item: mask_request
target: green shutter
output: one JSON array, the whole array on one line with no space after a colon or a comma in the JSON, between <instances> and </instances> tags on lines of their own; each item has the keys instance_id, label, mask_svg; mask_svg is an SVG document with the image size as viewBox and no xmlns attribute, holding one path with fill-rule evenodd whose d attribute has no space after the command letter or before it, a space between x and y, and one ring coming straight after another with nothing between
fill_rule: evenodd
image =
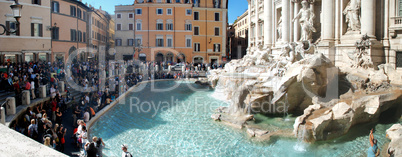
<instances>
[{"instance_id":1,"label":"green shutter","mask_svg":"<svg viewBox=\"0 0 402 157\"><path fill-rule=\"evenodd\" d=\"M10 21L6 21L6 29L10 30ZM10 35L11 34L7 31L6 30L6 35Z\"/></svg>"},{"instance_id":2,"label":"green shutter","mask_svg":"<svg viewBox=\"0 0 402 157\"><path fill-rule=\"evenodd\" d=\"M43 30L43 25L41 24L39 24L39 36L42 37L43 37L43 33L42 28Z\"/></svg>"},{"instance_id":3,"label":"green shutter","mask_svg":"<svg viewBox=\"0 0 402 157\"><path fill-rule=\"evenodd\" d=\"M31 23L31 36L34 36L35 32L34 34L34 30L35 24L33 23Z\"/></svg>"}]
</instances>

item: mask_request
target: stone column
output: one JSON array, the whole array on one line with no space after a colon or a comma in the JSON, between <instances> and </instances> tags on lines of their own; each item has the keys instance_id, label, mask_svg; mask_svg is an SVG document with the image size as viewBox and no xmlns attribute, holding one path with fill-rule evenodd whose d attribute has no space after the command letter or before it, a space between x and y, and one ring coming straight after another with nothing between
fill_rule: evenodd
<instances>
[{"instance_id":1,"label":"stone column","mask_svg":"<svg viewBox=\"0 0 402 157\"><path fill-rule=\"evenodd\" d=\"M24 90L22 93L22 105L30 105L30 94L29 90Z\"/></svg>"},{"instance_id":2,"label":"stone column","mask_svg":"<svg viewBox=\"0 0 402 157\"><path fill-rule=\"evenodd\" d=\"M384 31L384 38L383 36L384 43L385 56L386 62L384 63L389 63L390 59L389 58L390 50L389 52L390 47L389 38L389 7L389 0L384 0Z\"/></svg>"},{"instance_id":3,"label":"stone column","mask_svg":"<svg viewBox=\"0 0 402 157\"><path fill-rule=\"evenodd\" d=\"M247 53L250 49L251 43L251 34L250 36L251 30L251 2L249 2L248 5L248 13L247 17L248 25L248 34L249 32L248 38L248 40Z\"/></svg>"},{"instance_id":4,"label":"stone column","mask_svg":"<svg viewBox=\"0 0 402 157\"><path fill-rule=\"evenodd\" d=\"M340 21L342 14L343 16L341 5L340 0L336 0L335 5L335 41L338 42L339 42L340 38L341 28L341 21Z\"/></svg>"},{"instance_id":5,"label":"stone column","mask_svg":"<svg viewBox=\"0 0 402 157\"><path fill-rule=\"evenodd\" d=\"M370 37L375 38L375 24L376 8L375 6L376 0L362 0L361 3L361 34L366 34Z\"/></svg>"},{"instance_id":6,"label":"stone column","mask_svg":"<svg viewBox=\"0 0 402 157\"><path fill-rule=\"evenodd\" d=\"M283 42L288 43L290 40L290 20L290 0L282 0L282 40Z\"/></svg>"},{"instance_id":7,"label":"stone column","mask_svg":"<svg viewBox=\"0 0 402 157\"><path fill-rule=\"evenodd\" d=\"M296 19L294 23L293 30L294 28L293 37L294 35L293 40L295 42L297 42L300 38L299 33L300 35L299 30L300 30L299 19ZM300 10L300 6L301 7L299 4L295 3L294 6L294 16L295 18Z\"/></svg>"},{"instance_id":8,"label":"stone column","mask_svg":"<svg viewBox=\"0 0 402 157\"><path fill-rule=\"evenodd\" d=\"M273 9L273 1L271 0L265 0L264 3L264 19L265 17L264 24L264 37L265 47L269 47L272 46L273 40L273 28L272 28L274 24L273 23L273 13L272 15Z\"/></svg>"},{"instance_id":9,"label":"stone column","mask_svg":"<svg viewBox=\"0 0 402 157\"><path fill-rule=\"evenodd\" d=\"M46 98L46 85L40 85L39 90L39 97L42 98Z\"/></svg>"},{"instance_id":10,"label":"stone column","mask_svg":"<svg viewBox=\"0 0 402 157\"><path fill-rule=\"evenodd\" d=\"M6 99L7 103L6 106L7 110L6 114L8 115L12 115L16 113L16 105L15 98L13 97L9 97Z\"/></svg>"},{"instance_id":11,"label":"stone column","mask_svg":"<svg viewBox=\"0 0 402 157\"><path fill-rule=\"evenodd\" d=\"M58 88L60 93L63 93L65 90L64 85L64 81L59 81L58 84Z\"/></svg>"},{"instance_id":12,"label":"stone column","mask_svg":"<svg viewBox=\"0 0 402 157\"><path fill-rule=\"evenodd\" d=\"M6 108L2 107L0 109L0 120L1 124L5 125L5 116L6 118L5 113L5 109Z\"/></svg>"},{"instance_id":13,"label":"stone column","mask_svg":"<svg viewBox=\"0 0 402 157\"><path fill-rule=\"evenodd\" d=\"M335 2L334 0L323 0L322 3L322 15L323 27L324 28L322 34L324 42L325 41L333 41L335 36L335 22L334 18L335 16L334 12Z\"/></svg>"},{"instance_id":14,"label":"stone column","mask_svg":"<svg viewBox=\"0 0 402 157\"><path fill-rule=\"evenodd\" d=\"M259 23L259 6L258 4L260 3L256 0L255 0L254 4L256 5L254 7L255 11L255 23L254 36L255 40L254 38L255 43L254 47L258 47L259 33L259 29L260 31L259 26L260 28Z\"/></svg>"}]
</instances>

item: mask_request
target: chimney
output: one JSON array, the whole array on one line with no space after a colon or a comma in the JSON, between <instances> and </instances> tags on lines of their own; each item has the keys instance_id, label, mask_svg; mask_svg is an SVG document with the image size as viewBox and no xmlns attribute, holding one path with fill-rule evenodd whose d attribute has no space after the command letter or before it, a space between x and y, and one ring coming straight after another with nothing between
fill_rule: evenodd
<instances>
[{"instance_id":1,"label":"chimney","mask_svg":"<svg viewBox=\"0 0 402 157\"><path fill-rule=\"evenodd\" d=\"M99 10L102 10L102 7L100 5Z\"/></svg>"}]
</instances>

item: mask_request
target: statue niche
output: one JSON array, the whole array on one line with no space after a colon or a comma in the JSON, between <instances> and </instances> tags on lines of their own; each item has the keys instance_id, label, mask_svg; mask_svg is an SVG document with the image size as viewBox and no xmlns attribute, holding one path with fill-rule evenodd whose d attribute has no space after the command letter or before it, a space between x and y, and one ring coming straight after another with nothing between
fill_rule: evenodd
<instances>
[{"instance_id":1,"label":"statue niche","mask_svg":"<svg viewBox=\"0 0 402 157\"><path fill-rule=\"evenodd\" d=\"M361 0L350 0L343 12L344 16L345 14L346 23L348 24L347 31L360 31L361 27L360 20L360 14Z\"/></svg>"}]
</instances>

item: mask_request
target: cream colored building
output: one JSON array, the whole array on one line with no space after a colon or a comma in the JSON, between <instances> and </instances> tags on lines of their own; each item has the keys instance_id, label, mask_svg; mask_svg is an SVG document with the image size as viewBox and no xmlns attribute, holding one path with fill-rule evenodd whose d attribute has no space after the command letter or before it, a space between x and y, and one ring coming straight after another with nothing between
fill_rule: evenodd
<instances>
[{"instance_id":1,"label":"cream colored building","mask_svg":"<svg viewBox=\"0 0 402 157\"><path fill-rule=\"evenodd\" d=\"M271 48L274 55L281 53L281 48L288 43L295 42L300 42L300 39L304 38L300 22L305 21L312 26L314 30L310 27L303 27L311 30L311 34L305 33L311 42L316 44L318 51L322 52L336 64L341 64L348 59L348 54L353 54L356 49L355 42L361 40L363 35L367 34L370 39L371 43L368 49L369 56L375 67L380 64L385 63L389 63L398 68L402 68L402 45L400 41L402 37L402 0L248 0L249 4L249 13L247 18L250 22L249 27L249 34L248 53L252 53L258 49L266 49ZM310 16L307 20L303 20L303 14L297 19L298 12L303 11L302 5L303 3L307 6L306 8L316 16Z\"/></svg>"},{"instance_id":2,"label":"cream colored building","mask_svg":"<svg viewBox=\"0 0 402 157\"><path fill-rule=\"evenodd\" d=\"M20 27L19 31L19 35L13 34L5 34L0 36L0 64L1 64L8 60L12 62L47 61L50 53L51 53L51 33L49 29L51 20L50 15L50 9L51 9L49 0L36 1L28 0L19 0L19 3L24 6L21 11ZM15 18L14 18L10 7L15 1L4 0L0 0L0 23L13 30L15 29Z\"/></svg>"},{"instance_id":3,"label":"cream colored building","mask_svg":"<svg viewBox=\"0 0 402 157\"><path fill-rule=\"evenodd\" d=\"M249 22L247 16L248 18L248 10L246 10L241 16L237 17L237 18L233 24L233 27L235 31L234 38L234 44L231 52L233 57L232 59L239 59L243 57L247 52L246 51L248 44L248 36Z\"/></svg>"}]
</instances>

